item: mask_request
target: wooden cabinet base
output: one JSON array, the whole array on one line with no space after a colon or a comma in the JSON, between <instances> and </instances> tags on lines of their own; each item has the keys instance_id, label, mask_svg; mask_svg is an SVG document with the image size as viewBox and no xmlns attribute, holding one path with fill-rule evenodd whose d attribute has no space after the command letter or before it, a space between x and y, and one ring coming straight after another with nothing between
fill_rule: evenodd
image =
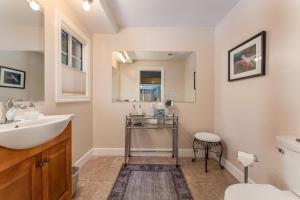
<instances>
[{"instance_id":1,"label":"wooden cabinet base","mask_svg":"<svg viewBox=\"0 0 300 200\"><path fill-rule=\"evenodd\" d=\"M14 150L0 147L0 200L71 200L71 128L71 121L65 130L56 138L47 143L31 149L21 150Z\"/></svg>"}]
</instances>

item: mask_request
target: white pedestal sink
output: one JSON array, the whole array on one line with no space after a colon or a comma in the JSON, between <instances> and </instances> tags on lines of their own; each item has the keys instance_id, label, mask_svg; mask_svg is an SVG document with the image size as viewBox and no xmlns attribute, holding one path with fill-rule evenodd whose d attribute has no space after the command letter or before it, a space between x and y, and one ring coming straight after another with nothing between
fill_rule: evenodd
<instances>
[{"instance_id":1,"label":"white pedestal sink","mask_svg":"<svg viewBox=\"0 0 300 200\"><path fill-rule=\"evenodd\" d=\"M62 131L66 128L68 124L74 117L74 115L53 115L51 116L41 116L35 120L23 120L16 122L5 124L0 125L0 146L11 149L28 149L45 143L49 141L57 136L62 133Z\"/></svg>"}]
</instances>

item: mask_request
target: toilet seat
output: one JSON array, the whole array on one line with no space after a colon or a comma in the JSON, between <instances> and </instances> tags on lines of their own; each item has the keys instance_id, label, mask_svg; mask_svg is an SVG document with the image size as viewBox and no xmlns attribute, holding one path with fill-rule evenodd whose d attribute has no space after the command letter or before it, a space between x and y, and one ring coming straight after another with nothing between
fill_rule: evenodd
<instances>
[{"instance_id":1,"label":"toilet seat","mask_svg":"<svg viewBox=\"0 0 300 200\"><path fill-rule=\"evenodd\" d=\"M280 190L271 185L259 184L236 184L231 186L226 189L225 194L224 200L300 200L294 195L287 194L287 193Z\"/></svg>"}]
</instances>

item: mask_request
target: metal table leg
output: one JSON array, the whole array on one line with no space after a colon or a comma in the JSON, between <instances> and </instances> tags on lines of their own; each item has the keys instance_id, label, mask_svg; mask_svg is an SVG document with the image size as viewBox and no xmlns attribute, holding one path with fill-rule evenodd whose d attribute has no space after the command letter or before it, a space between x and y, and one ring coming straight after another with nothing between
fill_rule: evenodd
<instances>
[{"instance_id":1,"label":"metal table leg","mask_svg":"<svg viewBox=\"0 0 300 200\"><path fill-rule=\"evenodd\" d=\"M127 164L127 159L128 145L128 129L129 128L125 127L125 141L124 156L124 166L128 165Z\"/></svg>"},{"instance_id":2,"label":"metal table leg","mask_svg":"<svg viewBox=\"0 0 300 200\"><path fill-rule=\"evenodd\" d=\"M132 133L131 132L131 128L128 132L128 141L129 139L128 146L128 157L131 157L131 141L132 143L131 138Z\"/></svg>"},{"instance_id":3,"label":"metal table leg","mask_svg":"<svg viewBox=\"0 0 300 200\"><path fill-rule=\"evenodd\" d=\"M176 166L179 167L178 154L178 122L177 124L177 128L175 129L176 137L176 141L175 146L176 146L175 150L176 160Z\"/></svg>"},{"instance_id":4,"label":"metal table leg","mask_svg":"<svg viewBox=\"0 0 300 200\"><path fill-rule=\"evenodd\" d=\"M173 128L172 131L172 139L173 143L172 150L172 158L176 157L175 156L175 132Z\"/></svg>"}]
</instances>

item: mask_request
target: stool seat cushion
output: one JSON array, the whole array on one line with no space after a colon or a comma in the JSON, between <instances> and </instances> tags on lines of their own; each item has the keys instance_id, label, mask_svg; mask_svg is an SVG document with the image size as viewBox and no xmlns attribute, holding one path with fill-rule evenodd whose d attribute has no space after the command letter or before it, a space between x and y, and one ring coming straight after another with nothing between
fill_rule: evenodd
<instances>
[{"instance_id":1,"label":"stool seat cushion","mask_svg":"<svg viewBox=\"0 0 300 200\"><path fill-rule=\"evenodd\" d=\"M221 138L217 135L212 133L204 132L199 132L197 133L196 133L194 137L199 140L207 142L220 142L221 140Z\"/></svg>"}]
</instances>

